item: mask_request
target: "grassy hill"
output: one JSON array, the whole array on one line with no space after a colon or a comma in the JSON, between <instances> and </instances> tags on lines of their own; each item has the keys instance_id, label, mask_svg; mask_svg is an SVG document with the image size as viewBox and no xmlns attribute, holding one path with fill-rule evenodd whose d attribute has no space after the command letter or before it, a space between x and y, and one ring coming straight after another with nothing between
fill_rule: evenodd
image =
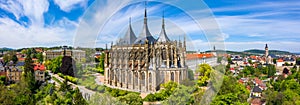
<instances>
[{"instance_id":1,"label":"grassy hill","mask_svg":"<svg viewBox=\"0 0 300 105\"><path fill-rule=\"evenodd\" d=\"M14 49L10 48L2 47L4 48L0 48L0 51L10 51Z\"/></svg>"},{"instance_id":2,"label":"grassy hill","mask_svg":"<svg viewBox=\"0 0 300 105\"><path fill-rule=\"evenodd\" d=\"M273 50L269 50L269 54L282 55L291 54L293 54L287 51ZM252 49L251 50L247 50L243 51L246 53L253 54L265 54L265 50Z\"/></svg>"},{"instance_id":3,"label":"grassy hill","mask_svg":"<svg viewBox=\"0 0 300 105\"><path fill-rule=\"evenodd\" d=\"M238 55L260 55L265 54L265 50L254 49L250 49L250 50L241 51L237 51L223 50L217 50L217 52L221 52L222 53L226 52L227 54ZM269 54L280 55L293 54L287 51L273 50L269 50ZM205 52L207 52L207 53L211 52L211 50Z\"/></svg>"}]
</instances>

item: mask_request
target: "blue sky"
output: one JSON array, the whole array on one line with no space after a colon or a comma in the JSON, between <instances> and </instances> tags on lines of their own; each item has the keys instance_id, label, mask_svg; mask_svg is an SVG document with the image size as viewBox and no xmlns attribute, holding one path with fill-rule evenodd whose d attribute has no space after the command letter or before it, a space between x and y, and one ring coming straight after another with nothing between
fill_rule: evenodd
<instances>
[{"instance_id":1,"label":"blue sky","mask_svg":"<svg viewBox=\"0 0 300 105\"><path fill-rule=\"evenodd\" d=\"M214 17L223 33L219 36L224 38L226 49L240 51L250 49L263 49L265 44L268 43L270 49L283 50L294 52L300 52L300 32L299 28L300 24L300 2L296 0L223 0L219 1L211 0L203 0L207 5L214 15ZM74 38L78 31L86 11L95 1L93 0L7 0L1 0L0 5L0 47L9 47L16 48L40 46L72 45ZM203 33L206 28L199 30L187 14L174 6L152 2L148 4L149 20L149 27L152 34L157 37L160 31L162 8L165 12L167 33L173 40L180 40L178 34L187 34L191 43L194 45L194 49L207 50L212 47L208 45L215 45L215 43L206 39L210 36ZM109 19L103 29L108 31L101 31L105 36L99 36L97 42L97 46L102 46L106 43L117 40L117 37L121 37L128 27L128 18L132 16L132 24L137 37L142 26L143 14L143 4L137 3L128 6L117 12ZM205 6L199 6L199 11L187 11L194 12L192 17L200 17L202 9L209 9ZM95 11L96 21L99 21L107 14ZM100 8L104 7L108 7L112 8L113 2L107 1L106 5L99 6ZM203 21L201 24L211 24ZM189 4L184 4L188 6Z\"/></svg>"}]
</instances>

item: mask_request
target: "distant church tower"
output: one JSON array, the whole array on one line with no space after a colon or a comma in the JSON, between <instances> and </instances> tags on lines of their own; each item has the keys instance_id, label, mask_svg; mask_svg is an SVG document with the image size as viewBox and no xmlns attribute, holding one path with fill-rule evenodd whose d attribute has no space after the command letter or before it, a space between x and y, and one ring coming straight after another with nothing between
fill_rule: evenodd
<instances>
[{"instance_id":1,"label":"distant church tower","mask_svg":"<svg viewBox=\"0 0 300 105\"><path fill-rule=\"evenodd\" d=\"M265 56L268 57L269 55L268 45L266 43L265 50Z\"/></svg>"},{"instance_id":2,"label":"distant church tower","mask_svg":"<svg viewBox=\"0 0 300 105\"><path fill-rule=\"evenodd\" d=\"M272 64L272 57L270 56L269 55L268 45L266 43L265 50L265 54L266 64Z\"/></svg>"}]
</instances>

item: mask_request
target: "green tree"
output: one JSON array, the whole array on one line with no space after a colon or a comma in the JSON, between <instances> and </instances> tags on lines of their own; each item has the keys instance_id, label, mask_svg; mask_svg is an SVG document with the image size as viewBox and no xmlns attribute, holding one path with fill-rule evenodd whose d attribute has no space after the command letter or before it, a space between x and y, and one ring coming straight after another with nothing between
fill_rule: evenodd
<instances>
[{"instance_id":1,"label":"green tree","mask_svg":"<svg viewBox=\"0 0 300 105\"><path fill-rule=\"evenodd\" d=\"M179 85L175 82L171 81L163 84L161 84L162 89L163 88L160 92L161 93L163 97L161 98L165 99L169 97L177 87Z\"/></svg>"},{"instance_id":2,"label":"green tree","mask_svg":"<svg viewBox=\"0 0 300 105\"><path fill-rule=\"evenodd\" d=\"M34 97L33 94L36 88L35 87L35 82L34 77L31 76L33 76L31 72L30 72L25 76L21 77L21 81L17 83L13 88L12 86L12 90L16 93L16 97L14 98L15 104L20 105L31 105L35 103Z\"/></svg>"},{"instance_id":3,"label":"green tree","mask_svg":"<svg viewBox=\"0 0 300 105\"><path fill-rule=\"evenodd\" d=\"M142 105L143 103L143 101L140 95L135 93L131 93L127 94L128 95L118 97L118 101L119 99L120 101L125 103L129 105Z\"/></svg>"},{"instance_id":4,"label":"green tree","mask_svg":"<svg viewBox=\"0 0 300 105\"><path fill-rule=\"evenodd\" d=\"M15 104L15 101L14 100L16 96L16 93L12 90L7 88L5 85L1 84L0 85L0 95L1 93L0 98L0 104L7 105L11 105Z\"/></svg>"},{"instance_id":5,"label":"green tree","mask_svg":"<svg viewBox=\"0 0 300 105\"><path fill-rule=\"evenodd\" d=\"M143 100L147 102L152 102L157 101L156 98L157 97L153 94L151 93L147 95Z\"/></svg>"},{"instance_id":6,"label":"green tree","mask_svg":"<svg viewBox=\"0 0 300 105\"><path fill-rule=\"evenodd\" d=\"M14 61L12 62L16 63L14 62L15 58L13 58L15 54L15 52L11 51L7 52L5 55L4 53L3 60L5 64L11 61ZM15 55L15 57L16 57L16 56Z\"/></svg>"},{"instance_id":7,"label":"green tree","mask_svg":"<svg viewBox=\"0 0 300 105\"><path fill-rule=\"evenodd\" d=\"M60 68L62 64L62 58L64 57L61 56L59 56L51 60L47 61L46 61L45 65L47 68L48 69L52 71L54 73L59 73L60 72Z\"/></svg>"},{"instance_id":8,"label":"green tree","mask_svg":"<svg viewBox=\"0 0 300 105\"><path fill-rule=\"evenodd\" d=\"M59 90L64 92L67 91L71 90L71 86L68 84L68 80L65 76L64 81L61 85L59 89Z\"/></svg>"},{"instance_id":9,"label":"green tree","mask_svg":"<svg viewBox=\"0 0 300 105\"><path fill-rule=\"evenodd\" d=\"M34 71L33 66L32 62L33 64L32 58L30 56L26 56L25 60L24 69L25 75L30 74L28 73L33 73ZM27 55L30 55L31 54L29 51Z\"/></svg>"},{"instance_id":10,"label":"green tree","mask_svg":"<svg viewBox=\"0 0 300 105\"><path fill-rule=\"evenodd\" d=\"M268 71L267 72L268 77L274 76L276 72L276 67L273 65L268 65L267 68Z\"/></svg>"},{"instance_id":11,"label":"green tree","mask_svg":"<svg viewBox=\"0 0 300 105\"><path fill-rule=\"evenodd\" d=\"M277 59L275 58L273 58L273 63L276 64L277 63Z\"/></svg>"},{"instance_id":12,"label":"green tree","mask_svg":"<svg viewBox=\"0 0 300 105\"><path fill-rule=\"evenodd\" d=\"M104 70L104 63L105 53L102 53L100 58L99 59L100 63L99 61L99 65L100 69Z\"/></svg>"},{"instance_id":13,"label":"green tree","mask_svg":"<svg viewBox=\"0 0 300 105\"><path fill-rule=\"evenodd\" d=\"M5 84L6 80L6 77L4 76L0 76L0 85L3 84Z\"/></svg>"},{"instance_id":14,"label":"green tree","mask_svg":"<svg viewBox=\"0 0 300 105\"><path fill-rule=\"evenodd\" d=\"M82 94L78 88L78 87L74 90L73 99L73 104L76 105L87 105L87 103L83 97L82 98Z\"/></svg>"},{"instance_id":15,"label":"green tree","mask_svg":"<svg viewBox=\"0 0 300 105\"><path fill-rule=\"evenodd\" d=\"M192 104L202 103L201 102L202 98L204 94L205 90L201 88L196 88L196 89L192 94L192 100L191 98Z\"/></svg>"},{"instance_id":16,"label":"green tree","mask_svg":"<svg viewBox=\"0 0 300 105\"><path fill-rule=\"evenodd\" d=\"M14 54L11 59L15 65L18 61L18 59L16 55L17 54Z\"/></svg>"},{"instance_id":17,"label":"green tree","mask_svg":"<svg viewBox=\"0 0 300 105\"><path fill-rule=\"evenodd\" d=\"M106 93L100 94L96 92L96 93L91 96L90 100L88 100L88 104L91 105L109 105L113 103L115 105L123 105L126 103L122 103L115 98L109 95L109 93Z\"/></svg>"},{"instance_id":18,"label":"green tree","mask_svg":"<svg viewBox=\"0 0 300 105\"><path fill-rule=\"evenodd\" d=\"M194 72L190 69L188 69L188 79L190 80L194 80Z\"/></svg>"},{"instance_id":19,"label":"green tree","mask_svg":"<svg viewBox=\"0 0 300 105\"><path fill-rule=\"evenodd\" d=\"M223 57L218 57L217 59L217 63L221 63L221 62L223 59Z\"/></svg>"},{"instance_id":20,"label":"green tree","mask_svg":"<svg viewBox=\"0 0 300 105\"><path fill-rule=\"evenodd\" d=\"M42 63L43 61L43 54L41 53L37 53L36 56L38 60L38 62Z\"/></svg>"},{"instance_id":21,"label":"green tree","mask_svg":"<svg viewBox=\"0 0 300 105\"><path fill-rule=\"evenodd\" d=\"M251 59L250 60L249 58L248 63L252 65L253 63Z\"/></svg>"},{"instance_id":22,"label":"green tree","mask_svg":"<svg viewBox=\"0 0 300 105\"><path fill-rule=\"evenodd\" d=\"M183 85L179 85L178 88L175 89L174 92L172 92L171 96L167 98L167 99L163 101L163 105L175 105L173 104L182 105L187 105L191 103L191 97L192 97L191 93L192 93L194 89L189 87L187 87Z\"/></svg>"},{"instance_id":23,"label":"green tree","mask_svg":"<svg viewBox=\"0 0 300 105\"><path fill-rule=\"evenodd\" d=\"M245 103L247 102L247 99L250 92L241 84L239 84L235 78L230 76L225 76L223 82L223 84L217 95L213 101L212 104L215 105L220 105L218 104L226 105L230 104Z\"/></svg>"},{"instance_id":24,"label":"green tree","mask_svg":"<svg viewBox=\"0 0 300 105\"><path fill-rule=\"evenodd\" d=\"M25 60L24 69L24 77L21 78L25 81L23 82L26 83L28 87L28 90L29 88L32 92L39 87L37 85L36 83L34 74L33 63L32 58L30 56L26 56ZM30 53L29 51L27 55L30 55Z\"/></svg>"},{"instance_id":25,"label":"green tree","mask_svg":"<svg viewBox=\"0 0 300 105\"><path fill-rule=\"evenodd\" d=\"M300 58L296 58L296 64L299 65L300 65Z\"/></svg>"},{"instance_id":26,"label":"green tree","mask_svg":"<svg viewBox=\"0 0 300 105\"><path fill-rule=\"evenodd\" d=\"M198 81L197 82L199 86L206 86L208 84L210 77L210 75L213 69L212 69L210 65L206 64L201 64L200 66L199 64L199 69L196 70L196 73L199 73Z\"/></svg>"}]
</instances>

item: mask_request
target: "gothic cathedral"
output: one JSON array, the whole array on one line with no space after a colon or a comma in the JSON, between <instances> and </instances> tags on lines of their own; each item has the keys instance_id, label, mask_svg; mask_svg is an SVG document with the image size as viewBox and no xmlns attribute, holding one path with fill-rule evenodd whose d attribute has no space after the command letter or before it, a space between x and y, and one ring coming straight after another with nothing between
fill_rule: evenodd
<instances>
[{"instance_id":1,"label":"gothic cathedral","mask_svg":"<svg viewBox=\"0 0 300 105\"><path fill-rule=\"evenodd\" d=\"M126 34L115 44L111 43L111 48L104 53L106 53L105 60L105 85L110 87L115 88L131 91L147 93L154 93L160 89L160 84L172 81L179 83L183 80L187 78L187 71L188 67L186 65L186 37L183 42L179 41L171 41L168 37L165 30L164 18L163 16L162 23L162 28L158 39L154 38L149 31L147 23L147 9L145 9L144 21L144 25L142 30L138 37L136 37L133 31L130 23Z\"/></svg>"}]
</instances>

